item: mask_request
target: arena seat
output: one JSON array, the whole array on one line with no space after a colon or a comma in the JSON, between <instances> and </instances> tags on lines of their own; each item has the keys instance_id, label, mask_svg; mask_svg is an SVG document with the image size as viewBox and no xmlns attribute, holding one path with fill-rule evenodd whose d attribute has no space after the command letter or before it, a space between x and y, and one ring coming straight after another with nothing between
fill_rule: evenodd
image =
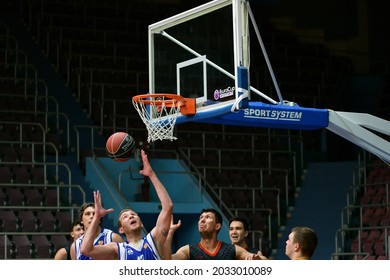
<instances>
[{"instance_id":1,"label":"arena seat","mask_svg":"<svg viewBox=\"0 0 390 280\"><path fill-rule=\"evenodd\" d=\"M20 210L22 211L18 211L17 215L20 225L20 230L26 232L33 232L37 231L38 228L37 219L32 210Z\"/></svg>"},{"instance_id":2,"label":"arena seat","mask_svg":"<svg viewBox=\"0 0 390 280\"><path fill-rule=\"evenodd\" d=\"M56 227L57 221L55 217L50 210L39 210L36 212L36 216L38 220L37 222L38 226L38 230L42 232L52 232L56 230Z\"/></svg>"},{"instance_id":3,"label":"arena seat","mask_svg":"<svg viewBox=\"0 0 390 280\"><path fill-rule=\"evenodd\" d=\"M8 232L16 232L18 229L18 220L16 215L13 210L8 210L0 209L0 225L1 231Z\"/></svg>"},{"instance_id":4,"label":"arena seat","mask_svg":"<svg viewBox=\"0 0 390 280\"><path fill-rule=\"evenodd\" d=\"M22 259L30 259L32 255L32 244L26 235L15 235L12 237L11 254L11 258Z\"/></svg>"},{"instance_id":5,"label":"arena seat","mask_svg":"<svg viewBox=\"0 0 390 280\"><path fill-rule=\"evenodd\" d=\"M53 258L52 251L52 245L48 239L46 235L32 235L31 239L32 247L32 257L38 259L51 259Z\"/></svg>"}]
</instances>

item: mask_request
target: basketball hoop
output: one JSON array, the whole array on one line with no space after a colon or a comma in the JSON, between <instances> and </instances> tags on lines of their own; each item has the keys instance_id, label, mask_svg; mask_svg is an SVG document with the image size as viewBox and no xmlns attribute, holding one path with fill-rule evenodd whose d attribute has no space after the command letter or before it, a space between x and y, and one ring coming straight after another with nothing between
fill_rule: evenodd
<instances>
[{"instance_id":1,"label":"basketball hoop","mask_svg":"<svg viewBox=\"0 0 390 280\"><path fill-rule=\"evenodd\" d=\"M132 103L146 126L148 133L148 142L159 140L175 140L178 139L172 135L178 114L188 115L192 115L196 113L196 106L194 98L185 98L179 95L173 94L159 93L157 94L149 94L137 95L132 98Z\"/></svg>"}]
</instances>

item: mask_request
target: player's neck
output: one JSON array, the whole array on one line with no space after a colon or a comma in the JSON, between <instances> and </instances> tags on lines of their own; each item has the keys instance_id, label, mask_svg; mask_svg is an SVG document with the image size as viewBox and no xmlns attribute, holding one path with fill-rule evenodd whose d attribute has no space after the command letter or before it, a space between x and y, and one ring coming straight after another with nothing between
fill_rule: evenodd
<instances>
[{"instance_id":1,"label":"player's neck","mask_svg":"<svg viewBox=\"0 0 390 280\"><path fill-rule=\"evenodd\" d=\"M309 260L309 258L304 256L300 257L294 257L293 260Z\"/></svg>"},{"instance_id":2,"label":"player's neck","mask_svg":"<svg viewBox=\"0 0 390 280\"><path fill-rule=\"evenodd\" d=\"M200 242L201 246L207 250L211 252L213 252L218 246L220 241L216 238L202 238Z\"/></svg>"},{"instance_id":3,"label":"player's neck","mask_svg":"<svg viewBox=\"0 0 390 280\"><path fill-rule=\"evenodd\" d=\"M246 241L240 241L242 242L232 243L243 248L247 250L249 247L245 242Z\"/></svg>"},{"instance_id":4,"label":"player's neck","mask_svg":"<svg viewBox=\"0 0 390 280\"><path fill-rule=\"evenodd\" d=\"M302 255L302 254L297 252L297 253L293 255L292 260L306 260L311 259L306 256Z\"/></svg>"},{"instance_id":5,"label":"player's neck","mask_svg":"<svg viewBox=\"0 0 390 280\"><path fill-rule=\"evenodd\" d=\"M131 244L132 247L138 249L136 250L141 250L141 247L143 243L142 240L142 238L136 241L134 240L131 242L128 243Z\"/></svg>"},{"instance_id":6,"label":"player's neck","mask_svg":"<svg viewBox=\"0 0 390 280\"><path fill-rule=\"evenodd\" d=\"M142 238L142 234L127 234L126 236L126 240L130 243L135 244L139 242Z\"/></svg>"}]
</instances>

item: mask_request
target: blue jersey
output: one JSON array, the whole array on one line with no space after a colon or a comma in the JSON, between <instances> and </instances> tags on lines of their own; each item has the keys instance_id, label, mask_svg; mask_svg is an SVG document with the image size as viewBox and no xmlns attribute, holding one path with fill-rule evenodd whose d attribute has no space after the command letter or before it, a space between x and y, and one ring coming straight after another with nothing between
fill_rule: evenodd
<instances>
[{"instance_id":1,"label":"blue jersey","mask_svg":"<svg viewBox=\"0 0 390 280\"><path fill-rule=\"evenodd\" d=\"M112 239L113 231L108 229L102 228L100 233L99 234L95 239L93 243L94 247L96 245L101 245L106 244L112 242ZM87 256L82 255L80 251L81 245L84 238L84 235L83 235L75 241L75 247L76 259L79 260L92 260L92 258Z\"/></svg>"},{"instance_id":2,"label":"blue jersey","mask_svg":"<svg viewBox=\"0 0 390 280\"><path fill-rule=\"evenodd\" d=\"M161 258L158 252L154 241L151 232L147 236L142 239L140 249L136 248L127 242L117 243L118 249L118 259L121 260L160 260Z\"/></svg>"}]
</instances>

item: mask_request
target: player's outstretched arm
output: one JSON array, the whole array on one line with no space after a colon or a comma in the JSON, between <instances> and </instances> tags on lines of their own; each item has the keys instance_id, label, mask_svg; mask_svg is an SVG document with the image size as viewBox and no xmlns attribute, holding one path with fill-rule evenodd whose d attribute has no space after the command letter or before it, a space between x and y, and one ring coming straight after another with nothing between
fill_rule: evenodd
<instances>
[{"instance_id":1,"label":"player's outstretched arm","mask_svg":"<svg viewBox=\"0 0 390 280\"><path fill-rule=\"evenodd\" d=\"M266 257L262 255L260 251L256 254L251 253L246 250L243 248L237 245L235 245L236 249L236 259L239 260L267 260L267 258Z\"/></svg>"},{"instance_id":2,"label":"player's outstretched arm","mask_svg":"<svg viewBox=\"0 0 390 280\"><path fill-rule=\"evenodd\" d=\"M147 156L144 150L141 150L141 155L143 163L143 168L139 173L143 175L149 177L155 189L159 199L161 203L162 208L156 222L156 226L152 230L152 234L161 257L163 256L164 244L166 240L170 227L172 211L173 211L173 204L171 199L167 191L153 170L150 164Z\"/></svg>"},{"instance_id":3,"label":"player's outstretched arm","mask_svg":"<svg viewBox=\"0 0 390 280\"><path fill-rule=\"evenodd\" d=\"M165 243L164 242L163 256L162 256L164 260L170 260L172 255L172 245L173 237L175 232L181 225L181 220L179 220L175 225L173 221L174 221L173 214L171 217L171 222L170 229L167 236Z\"/></svg>"},{"instance_id":4,"label":"player's outstretched arm","mask_svg":"<svg viewBox=\"0 0 390 280\"><path fill-rule=\"evenodd\" d=\"M82 255L88 256L94 259L115 259L115 250L113 250L112 244L98 245L94 246L94 240L97 233L100 227L100 220L107 214L114 211L112 208L108 209L103 209L101 202L101 196L99 191L95 192L94 190L95 213L92 220L90 225L85 233L84 239L83 239L80 250Z\"/></svg>"}]
</instances>

